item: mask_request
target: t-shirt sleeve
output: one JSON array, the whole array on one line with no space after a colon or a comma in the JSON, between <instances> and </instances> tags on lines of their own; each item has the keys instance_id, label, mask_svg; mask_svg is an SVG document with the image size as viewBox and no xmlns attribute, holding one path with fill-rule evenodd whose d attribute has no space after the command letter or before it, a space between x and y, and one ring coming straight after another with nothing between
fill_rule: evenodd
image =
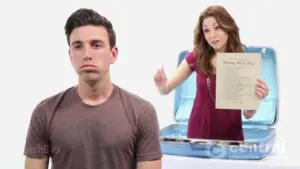
<instances>
[{"instance_id":1,"label":"t-shirt sleeve","mask_svg":"<svg viewBox=\"0 0 300 169\"><path fill-rule=\"evenodd\" d=\"M162 155L160 143L159 126L156 111L152 104L148 103L143 105L143 112L140 113L138 119L138 125L137 152L136 157L137 155L137 162L146 161L150 161L154 160L161 159Z\"/></svg>"},{"instance_id":2,"label":"t-shirt sleeve","mask_svg":"<svg viewBox=\"0 0 300 169\"><path fill-rule=\"evenodd\" d=\"M185 57L185 59L189 65L192 70L195 70L196 64L196 57L194 51L192 51L188 53Z\"/></svg>"},{"instance_id":3,"label":"t-shirt sleeve","mask_svg":"<svg viewBox=\"0 0 300 169\"><path fill-rule=\"evenodd\" d=\"M25 144L24 155L31 158L37 158L39 159L43 158L47 158L49 157L51 152L50 143L49 139L47 135L46 122L46 113L43 107L39 104L34 110L31 116L31 117L27 133L26 141Z\"/></svg>"}]
</instances>

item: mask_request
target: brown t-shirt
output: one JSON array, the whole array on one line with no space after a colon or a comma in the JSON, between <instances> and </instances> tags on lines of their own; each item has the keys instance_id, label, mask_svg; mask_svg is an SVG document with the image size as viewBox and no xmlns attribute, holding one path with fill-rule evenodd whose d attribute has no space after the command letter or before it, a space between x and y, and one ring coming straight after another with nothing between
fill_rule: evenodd
<instances>
[{"instance_id":1,"label":"brown t-shirt","mask_svg":"<svg viewBox=\"0 0 300 169\"><path fill-rule=\"evenodd\" d=\"M52 157L52 169L131 169L135 169L137 162L160 159L162 156L159 138L159 127L156 112L152 104L145 100L115 85L110 98L100 105L94 106L84 104L78 94L76 86L46 99L39 103L33 112L27 136L24 154L28 157L35 158Z\"/></svg>"}]
</instances>

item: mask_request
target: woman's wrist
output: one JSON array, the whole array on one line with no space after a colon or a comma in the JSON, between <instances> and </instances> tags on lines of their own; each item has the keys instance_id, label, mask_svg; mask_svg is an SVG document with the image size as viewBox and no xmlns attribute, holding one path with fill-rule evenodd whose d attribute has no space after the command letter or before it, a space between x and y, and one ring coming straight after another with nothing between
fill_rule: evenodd
<instances>
[{"instance_id":1,"label":"woman's wrist","mask_svg":"<svg viewBox=\"0 0 300 169\"><path fill-rule=\"evenodd\" d=\"M168 89L166 83L164 85L160 86L159 90L162 95L164 95L168 94Z\"/></svg>"}]
</instances>

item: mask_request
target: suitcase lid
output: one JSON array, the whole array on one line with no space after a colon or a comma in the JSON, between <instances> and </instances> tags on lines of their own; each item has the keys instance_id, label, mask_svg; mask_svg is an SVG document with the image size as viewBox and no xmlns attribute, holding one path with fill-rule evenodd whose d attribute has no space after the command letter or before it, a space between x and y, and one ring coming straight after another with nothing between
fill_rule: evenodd
<instances>
[{"instance_id":1,"label":"suitcase lid","mask_svg":"<svg viewBox=\"0 0 300 169\"><path fill-rule=\"evenodd\" d=\"M244 127L257 128L267 128L272 125L276 124L278 115L277 111L278 99L278 89L276 55L276 53L274 49L270 47L259 47L252 46L248 47L245 47L245 52L252 53L262 53L262 78L269 87L269 93L267 97L263 100L261 100L260 104L259 109L253 117L249 119L245 119L241 112L242 119ZM174 107L175 119L178 123L182 123L187 124L188 122L191 111L192 111L193 103L196 93L196 74L194 71L186 80L175 89L175 102ZM180 52L178 60L178 66L184 58L189 51L185 50Z\"/></svg>"}]
</instances>

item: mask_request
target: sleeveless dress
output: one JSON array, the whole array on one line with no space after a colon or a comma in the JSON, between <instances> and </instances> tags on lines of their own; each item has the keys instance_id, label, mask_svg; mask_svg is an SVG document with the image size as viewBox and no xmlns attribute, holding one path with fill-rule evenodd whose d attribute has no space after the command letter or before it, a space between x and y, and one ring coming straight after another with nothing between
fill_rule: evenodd
<instances>
[{"instance_id":1,"label":"sleeveless dress","mask_svg":"<svg viewBox=\"0 0 300 169\"><path fill-rule=\"evenodd\" d=\"M197 91L192 110L189 120L187 136L188 138L209 139L228 140L243 141L244 137L242 127L242 121L241 110L216 109L215 104L216 77L215 75L209 78L211 83L210 83L211 94L208 89L207 78L200 70L196 64L196 58L193 51L186 55L185 59L190 66L191 69L196 72L197 76Z\"/></svg>"}]
</instances>

